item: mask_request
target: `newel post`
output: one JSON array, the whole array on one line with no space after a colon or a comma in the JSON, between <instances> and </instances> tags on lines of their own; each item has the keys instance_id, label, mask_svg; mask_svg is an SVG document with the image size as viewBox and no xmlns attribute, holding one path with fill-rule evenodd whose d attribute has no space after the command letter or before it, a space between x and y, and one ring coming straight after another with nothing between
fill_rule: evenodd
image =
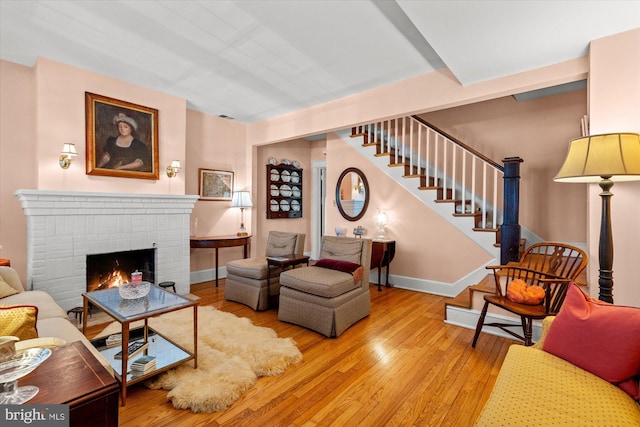
<instances>
[{"instance_id":1,"label":"newel post","mask_svg":"<svg viewBox=\"0 0 640 427\"><path fill-rule=\"evenodd\" d=\"M519 260L519 244L521 236L521 228L519 224L519 194L520 164L524 161L518 157L503 158L504 168L503 222L500 229L500 251L501 257L500 262L503 266L509 262Z\"/></svg>"}]
</instances>

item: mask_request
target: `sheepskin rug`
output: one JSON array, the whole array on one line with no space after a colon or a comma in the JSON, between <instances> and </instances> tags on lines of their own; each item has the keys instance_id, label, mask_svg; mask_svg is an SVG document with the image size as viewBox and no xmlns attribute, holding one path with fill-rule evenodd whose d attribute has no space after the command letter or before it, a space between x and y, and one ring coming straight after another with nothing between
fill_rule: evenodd
<instances>
[{"instance_id":1,"label":"sheepskin rug","mask_svg":"<svg viewBox=\"0 0 640 427\"><path fill-rule=\"evenodd\" d=\"M274 376L283 373L287 367L300 361L303 357L292 338L279 338L273 329L256 326L248 319L218 310L210 306L200 306L198 310L198 368L193 370L193 360L150 379L143 384L148 388L169 390L167 398L177 409L189 409L196 413L208 413L224 410L241 396L262 376ZM190 351L193 351L193 312L189 308L149 319L149 325L156 331ZM119 332L121 324L114 322L99 334L103 336Z\"/></svg>"}]
</instances>

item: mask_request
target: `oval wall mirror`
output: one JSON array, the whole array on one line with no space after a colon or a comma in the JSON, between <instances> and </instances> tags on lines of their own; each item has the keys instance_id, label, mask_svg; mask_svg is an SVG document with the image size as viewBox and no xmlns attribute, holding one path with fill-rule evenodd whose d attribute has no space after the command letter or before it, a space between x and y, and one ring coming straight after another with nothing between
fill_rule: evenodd
<instances>
[{"instance_id":1,"label":"oval wall mirror","mask_svg":"<svg viewBox=\"0 0 640 427\"><path fill-rule=\"evenodd\" d=\"M346 219L350 221L356 221L363 217L367 208L369 200L369 185L363 172L356 168L348 168L342 172L337 182L335 199L338 209L341 215Z\"/></svg>"}]
</instances>

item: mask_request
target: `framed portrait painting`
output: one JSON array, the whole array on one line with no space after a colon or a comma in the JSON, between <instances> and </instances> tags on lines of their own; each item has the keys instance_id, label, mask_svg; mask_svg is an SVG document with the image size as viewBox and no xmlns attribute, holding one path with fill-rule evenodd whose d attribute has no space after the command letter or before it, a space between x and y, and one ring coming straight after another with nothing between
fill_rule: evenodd
<instances>
[{"instance_id":1,"label":"framed portrait painting","mask_svg":"<svg viewBox=\"0 0 640 427\"><path fill-rule=\"evenodd\" d=\"M219 201L232 201L234 179L233 172L227 171L215 170L199 168L199 190L200 200Z\"/></svg>"},{"instance_id":2,"label":"framed portrait painting","mask_svg":"<svg viewBox=\"0 0 640 427\"><path fill-rule=\"evenodd\" d=\"M86 139L86 174L94 175L159 180L158 128L158 109L143 106L91 93L85 91Z\"/></svg>"}]
</instances>

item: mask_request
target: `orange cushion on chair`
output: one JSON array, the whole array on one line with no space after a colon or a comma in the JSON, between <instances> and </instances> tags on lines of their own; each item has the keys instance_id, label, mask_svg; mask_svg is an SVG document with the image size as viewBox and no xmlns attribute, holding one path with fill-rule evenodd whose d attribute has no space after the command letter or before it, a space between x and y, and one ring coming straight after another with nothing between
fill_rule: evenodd
<instances>
[{"instance_id":1,"label":"orange cushion on chair","mask_svg":"<svg viewBox=\"0 0 640 427\"><path fill-rule=\"evenodd\" d=\"M563 359L616 385L626 392L636 400L640 398L637 379L640 374L640 309L633 307L617 306L594 299L583 293L575 283L570 283L563 306L551 325L543 345L543 350Z\"/></svg>"},{"instance_id":2,"label":"orange cushion on chair","mask_svg":"<svg viewBox=\"0 0 640 427\"><path fill-rule=\"evenodd\" d=\"M515 279L507 286L507 298L514 302L529 305L537 305L541 303L545 296L545 292L543 288L536 285L528 286L527 283L520 279Z\"/></svg>"}]
</instances>

